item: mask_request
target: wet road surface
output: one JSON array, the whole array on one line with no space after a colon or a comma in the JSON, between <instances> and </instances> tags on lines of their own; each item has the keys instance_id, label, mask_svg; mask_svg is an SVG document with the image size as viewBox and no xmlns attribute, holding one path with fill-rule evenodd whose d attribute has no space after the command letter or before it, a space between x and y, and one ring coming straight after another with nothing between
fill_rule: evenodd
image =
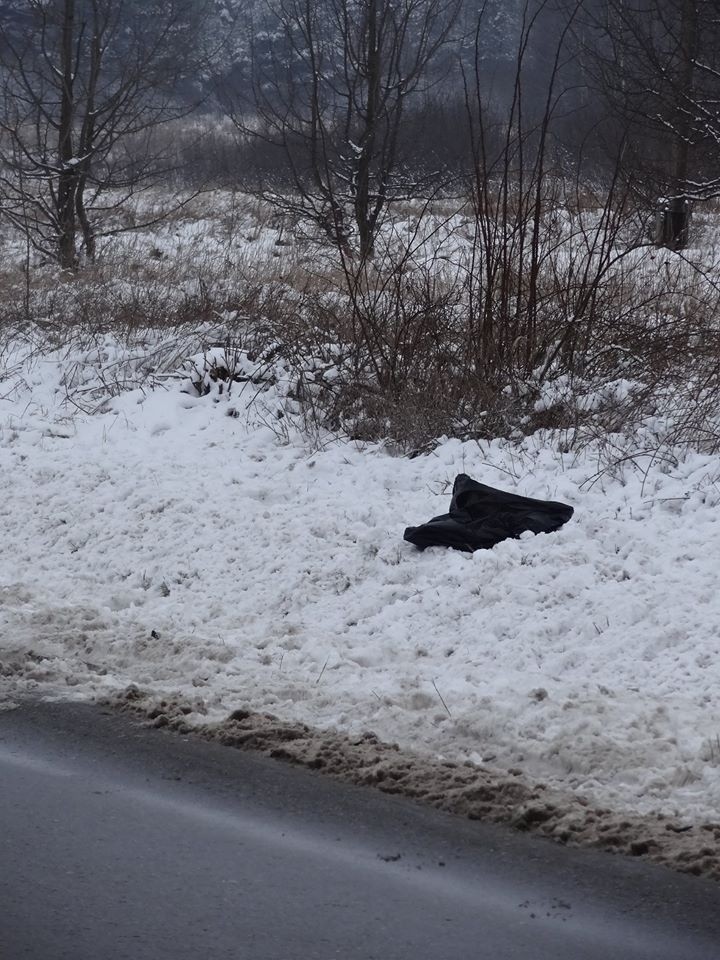
<instances>
[{"instance_id":1,"label":"wet road surface","mask_svg":"<svg viewBox=\"0 0 720 960\"><path fill-rule=\"evenodd\" d=\"M30 702L0 713L0 960L386 960L720 960L720 886L643 863L584 850L568 849L499 827L474 823L371 790L344 784L252 754L142 726L134 719L90 705Z\"/></svg>"}]
</instances>

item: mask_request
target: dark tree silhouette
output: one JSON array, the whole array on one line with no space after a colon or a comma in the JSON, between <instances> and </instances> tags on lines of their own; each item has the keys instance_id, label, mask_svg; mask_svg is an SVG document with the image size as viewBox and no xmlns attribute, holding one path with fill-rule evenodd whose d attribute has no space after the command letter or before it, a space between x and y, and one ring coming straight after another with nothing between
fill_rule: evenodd
<instances>
[{"instance_id":1,"label":"dark tree silhouette","mask_svg":"<svg viewBox=\"0 0 720 960\"><path fill-rule=\"evenodd\" d=\"M627 165L632 176L651 185L663 196L657 242L677 250L687 243L691 204L720 195L720 176L717 171L720 154L720 8L715 0L585 0L582 21L585 60L592 80L607 102L617 129L627 145Z\"/></svg>"}]
</instances>

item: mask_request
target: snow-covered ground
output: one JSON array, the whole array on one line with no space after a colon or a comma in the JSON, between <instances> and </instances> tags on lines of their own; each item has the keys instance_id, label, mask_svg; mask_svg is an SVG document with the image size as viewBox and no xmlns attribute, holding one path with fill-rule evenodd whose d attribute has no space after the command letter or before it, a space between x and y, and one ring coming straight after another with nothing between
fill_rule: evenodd
<instances>
[{"instance_id":1,"label":"snow-covered ground","mask_svg":"<svg viewBox=\"0 0 720 960\"><path fill-rule=\"evenodd\" d=\"M129 685L203 702L211 720L242 706L349 732L369 731L426 755L517 769L620 810L673 812L689 819L716 818L720 800L720 604L717 586L720 461L693 453L673 465L639 457L600 474L597 451L562 453L562 437L544 432L518 444L442 442L428 455L403 459L384 448L334 440L311 444L272 412L281 401L273 388L249 404L257 386L220 398L188 395L182 377L124 392L95 406L98 364L87 351L27 354L19 347L6 357L0 392L0 464L3 547L0 557L0 677L8 690L29 686L52 695L94 697ZM403 529L447 510L453 478L461 472L510 491L572 503L576 516L557 533L513 541L470 555L437 548L421 553L402 539ZM100 345L105 370L113 360L113 340Z\"/></svg>"}]
</instances>

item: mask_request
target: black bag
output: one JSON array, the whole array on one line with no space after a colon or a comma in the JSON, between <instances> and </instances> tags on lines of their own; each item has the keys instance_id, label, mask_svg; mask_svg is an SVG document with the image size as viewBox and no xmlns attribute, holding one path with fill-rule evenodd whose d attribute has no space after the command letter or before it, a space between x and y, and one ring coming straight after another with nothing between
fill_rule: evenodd
<instances>
[{"instance_id":1,"label":"black bag","mask_svg":"<svg viewBox=\"0 0 720 960\"><path fill-rule=\"evenodd\" d=\"M557 530L571 518L574 512L572 507L558 502L531 499L490 487L475 481L465 474L460 474L455 479L449 513L434 518L421 526L405 528L404 539L423 549L430 546L444 546L470 552L480 549L488 549L505 539L518 537L522 532L547 533Z\"/></svg>"}]
</instances>

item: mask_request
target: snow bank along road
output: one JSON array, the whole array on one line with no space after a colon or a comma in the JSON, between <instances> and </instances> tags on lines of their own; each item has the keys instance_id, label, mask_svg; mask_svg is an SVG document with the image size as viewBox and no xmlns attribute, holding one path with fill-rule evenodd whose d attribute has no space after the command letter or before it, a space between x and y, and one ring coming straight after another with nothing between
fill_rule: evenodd
<instances>
[{"instance_id":1,"label":"snow bank along road","mask_svg":"<svg viewBox=\"0 0 720 960\"><path fill-rule=\"evenodd\" d=\"M109 365L121 349L109 338L92 351L6 357L0 408L0 525L0 675L9 694L32 689L81 698L107 695L133 683L152 694L172 695L189 705L189 721L221 720L236 708L271 712L287 720L359 735L367 731L428 756L521 772L619 811L660 812L691 822L717 821L720 804L720 594L717 589L719 460L685 452L673 463L639 455L600 475L597 449L564 453L564 437L544 432L517 444L448 441L415 460L392 456L386 448L328 440L314 447L275 413L282 400L274 386L249 406L244 393L227 398L189 396L178 380L100 400L99 364ZM575 517L556 534L509 541L471 556L435 548L422 554L402 541L403 528L446 511L452 479L460 472L522 494L568 502Z\"/></svg>"},{"instance_id":2,"label":"snow bank along road","mask_svg":"<svg viewBox=\"0 0 720 960\"><path fill-rule=\"evenodd\" d=\"M86 705L32 703L0 714L0 812L4 829L0 878L0 937L4 957L14 960L196 960L204 955L219 960L427 960L452 957L499 960L716 960L720 935L719 886L635 862L560 847L483 824L476 824L215 745L171 736Z\"/></svg>"}]
</instances>

